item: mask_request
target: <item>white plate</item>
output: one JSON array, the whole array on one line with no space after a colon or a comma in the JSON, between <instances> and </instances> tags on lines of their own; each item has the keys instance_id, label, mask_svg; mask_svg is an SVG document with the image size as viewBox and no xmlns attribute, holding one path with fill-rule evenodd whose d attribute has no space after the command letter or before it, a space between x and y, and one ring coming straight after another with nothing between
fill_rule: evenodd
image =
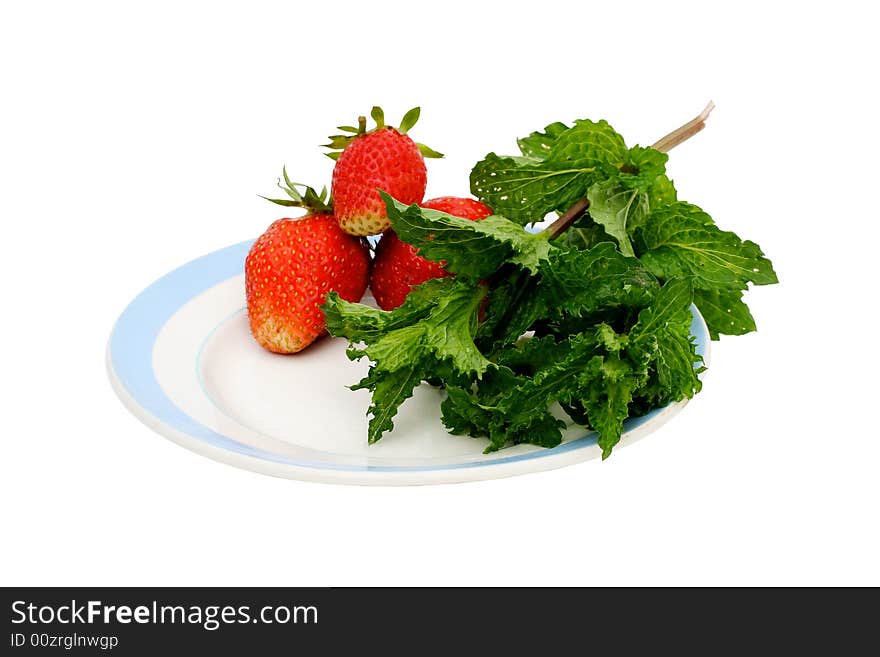
<instances>
[{"instance_id":1,"label":"white plate","mask_svg":"<svg viewBox=\"0 0 880 657\"><path fill-rule=\"evenodd\" d=\"M150 428L195 452L238 467L287 478L348 484L411 485L482 480L551 469L599 457L595 434L570 423L563 444L553 449L522 445L483 455L486 440L448 434L440 421L441 391L422 385L401 408L395 420L395 429L372 447L366 441L369 392L347 390L366 373L367 363L352 363L345 357L346 340L324 338L296 356L279 356L265 351L250 337L245 309L243 262L252 242L247 241L196 259L161 278L136 297L117 320L108 345L107 361L110 378L123 403ZM685 406L686 400L627 421L619 449L655 430ZM707 328L696 309L692 307L698 351L708 361L709 342Z\"/></svg>"}]
</instances>

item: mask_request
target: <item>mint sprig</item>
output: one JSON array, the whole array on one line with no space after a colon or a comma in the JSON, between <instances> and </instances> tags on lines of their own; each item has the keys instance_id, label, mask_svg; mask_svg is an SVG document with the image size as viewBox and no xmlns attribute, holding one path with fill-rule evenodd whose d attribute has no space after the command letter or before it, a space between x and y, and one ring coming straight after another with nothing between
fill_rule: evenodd
<instances>
[{"instance_id":1,"label":"mint sprig","mask_svg":"<svg viewBox=\"0 0 880 657\"><path fill-rule=\"evenodd\" d=\"M449 431L488 439L486 452L520 442L552 447L562 440L562 412L574 422L595 430L605 459L621 438L625 419L692 396L700 390L703 365L690 332L692 302L700 308L713 336L754 331L754 320L741 298L748 285L776 283L773 266L756 244L717 227L704 210L680 200L665 171L666 151L703 128L707 111L651 147L628 147L607 122L554 123L517 141L522 155L506 157L490 154L475 166L471 177L473 193L495 210L495 215L476 223L414 205L406 206L383 193L388 216L399 237L457 276L429 281L414 289L401 307L389 312L344 301L330 293L324 308L330 333L350 340L349 358L370 360L370 374L353 387L371 391L369 442L374 442L391 429L397 409L423 380L445 388L442 418ZM537 234L522 227L543 220L548 211L562 213L548 229Z\"/></svg>"}]
</instances>

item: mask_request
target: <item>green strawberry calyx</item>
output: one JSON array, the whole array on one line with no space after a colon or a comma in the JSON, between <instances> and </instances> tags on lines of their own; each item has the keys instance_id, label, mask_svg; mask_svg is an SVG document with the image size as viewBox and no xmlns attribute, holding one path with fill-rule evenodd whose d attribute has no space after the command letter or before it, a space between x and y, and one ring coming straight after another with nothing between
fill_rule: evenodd
<instances>
[{"instance_id":1,"label":"green strawberry calyx","mask_svg":"<svg viewBox=\"0 0 880 657\"><path fill-rule=\"evenodd\" d=\"M415 107L406 112L397 128L393 126L386 126L384 112L380 106L373 106L370 115L376 124L374 128L367 130L367 120L365 116L358 117L358 123L357 127L344 125L336 128L346 134L330 135L330 143L322 145L332 150L325 155L336 161L344 149L360 136L381 130L387 127L396 129L400 133L405 135L418 121L420 114L420 107ZM422 156L428 158L442 158L443 154L421 143L415 142Z\"/></svg>"},{"instance_id":2,"label":"green strawberry calyx","mask_svg":"<svg viewBox=\"0 0 880 657\"><path fill-rule=\"evenodd\" d=\"M283 169L283 184L281 177L277 181L277 185L289 198L276 199L260 195L264 199L276 204L287 207L298 207L303 208L314 214L333 213L332 199L328 197L327 188L323 187L319 193L312 187L302 183L292 182L287 174L285 165ZM299 191L298 187L303 188L303 192Z\"/></svg>"}]
</instances>

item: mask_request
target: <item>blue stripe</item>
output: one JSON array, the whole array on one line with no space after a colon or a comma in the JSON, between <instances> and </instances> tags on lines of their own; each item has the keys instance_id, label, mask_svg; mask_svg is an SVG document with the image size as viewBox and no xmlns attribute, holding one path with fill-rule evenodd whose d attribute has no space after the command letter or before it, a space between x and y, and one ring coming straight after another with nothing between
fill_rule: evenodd
<instances>
[{"instance_id":1,"label":"blue stripe","mask_svg":"<svg viewBox=\"0 0 880 657\"><path fill-rule=\"evenodd\" d=\"M206 255L176 269L159 279L139 294L122 313L113 329L110 342L110 360L114 373L127 392L139 405L164 424L214 447L262 460L300 467L358 472L411 472L447 470L505 464L530 459L548 457L594 445L598 439L594 432L551 449L543 449L528 453L474 462L436 466L394 466L344 465L327 462L311 462L287 457L238 442L207 427L186 414L168 398L159 384L152 366L152 352L160 331L169 319L192 298L214 286L243 273L244 260L254 240L249 240ZM692 331L696 338L698 354L704 355L709 338L694 308ZM648 422L663 410L658 408L644 416L627 420L624 431L630 431Z\"/></svg>"}]
</instances>

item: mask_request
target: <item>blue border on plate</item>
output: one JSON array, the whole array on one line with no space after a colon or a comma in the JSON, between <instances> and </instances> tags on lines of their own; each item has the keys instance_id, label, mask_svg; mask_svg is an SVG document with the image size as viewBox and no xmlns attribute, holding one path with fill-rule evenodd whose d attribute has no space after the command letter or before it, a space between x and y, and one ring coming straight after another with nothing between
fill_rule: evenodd
<instances>
[{"instance_id":1,"label":"blue border on plate","mask_svg":"<svg viewBox=\"0 0 880 657\"><path fill-rule=\"evenodd\" d=\"M548 457L595 444L597 439L595 432L573 440L555 448L481 461L440 466L358 466L297 460L243 444L213 430L192 418L175 405L158 384L152 365L152 351L159 333L168 320L193 297L230 278L242 274L244 260L254 240L248 240L205 255L170 272L142 291L122 313L112 331L109 348L111 366L118 380L134 401L165 425L217 448L266 461L301 467L358 472L405 472L450 470L502 464L531 459ZM693 307L694 317L691 329L696 338L698 354L704 355L709 336L696 311ZM629 431L649 421L664 409L656 409L644 416L627 420L624 431Z\"/></svg>"}]
</instances>

